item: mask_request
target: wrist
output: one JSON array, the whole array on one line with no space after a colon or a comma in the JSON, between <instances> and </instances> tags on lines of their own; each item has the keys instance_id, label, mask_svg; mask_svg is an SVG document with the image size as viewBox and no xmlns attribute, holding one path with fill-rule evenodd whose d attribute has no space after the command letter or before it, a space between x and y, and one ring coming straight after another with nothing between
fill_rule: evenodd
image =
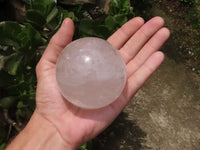
<instances>
[{"instance_id":1,"label":"wrist","mask_svg":"<svg viewBox=\"0 0 200 150\"><path fill-rule=\"evenodd\" d=\"M71 150L76 149L71 145L67 144L62 138L56 128L51 123L38 113L36 112L35 111L31 118L26 127L21 132L13 141L7 149L8 150L14 149L17 150L25 150L29 149L40 150L52 150L56 149L61 150Z\"/></svg>"}]
</instances>

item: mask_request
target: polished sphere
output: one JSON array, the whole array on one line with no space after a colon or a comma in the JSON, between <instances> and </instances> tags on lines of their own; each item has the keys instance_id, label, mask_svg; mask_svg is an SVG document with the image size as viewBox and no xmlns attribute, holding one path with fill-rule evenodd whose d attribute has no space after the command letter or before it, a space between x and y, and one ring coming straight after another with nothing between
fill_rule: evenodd
<instances>
[{"instance_id":1,"label":"polished sphere","mask_svg":"<svg viewBox=\"0 0 200 150\"><path fill-rule=\"evenodd\" d=\"M89 109L95 109L103 107L108 105L118 98L122 92L124 88L126 81L126 69L124 61L122 57L118 51L110 44L106 41L99 38L89 37L87 38L82 38L74 41L65 47L58 59L56 66L56 77L58 85L63 96L69 101L73 104L79 107Z\"/></svg>"}]
</instances>

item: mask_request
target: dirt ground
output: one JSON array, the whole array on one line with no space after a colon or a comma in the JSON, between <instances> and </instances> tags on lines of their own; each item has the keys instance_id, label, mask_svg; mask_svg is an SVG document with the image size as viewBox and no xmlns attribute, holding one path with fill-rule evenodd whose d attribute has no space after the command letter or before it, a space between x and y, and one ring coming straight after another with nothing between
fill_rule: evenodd
<instances>
[{"instance_id":1,"label":"dirt ground","mask_svg":"<svg viewBox=\"0 0 200 150\"><path fill-rule=\"evenodd\" d=\"M173 39L174 32L177 30L174 29L175 23L169 14L162 10L168 6L159 7L154 4L149 15L154 16L160 16L164 18L167 26L172 31L172 35L168 41L162 49L162 51L166 54L166 58L164 62L160 67L137 93L125 109L113 123L112 125L96 138L92 141L94 150L200 150L200 76L199 76L191 71L177 53L177 49L181 46ZM2 112L0 112L0 118L2 118ZM4 122L0 120L0 124Z\"/></svg>"},{"instance_id":2,"label":"dirt ground","mask_svg":"<svg viewBox=\"0 0 200 150\"><path fill-rule=\"evenodd\" d=\"M174 61L168 58L167 57L161 66L138 92L123 112L113 124L102 134L95 140L94 145L99 145L94 149L103 149L116 150L120 149L125 150L145 150L149 149L156 150L199 150L200 146L200 91L199 86L196 81L200 81L196 74L188 73L188 70L184 68L185 66L181 64L178 64Z\"/></svg>"},{"instance_id":3,"label":"dirt ground","mask_svg":"<svg viewBox=\"0 0 200 150\"><path fill-rule=\"evenodd\" d=\"M167 57L164 62L160 67L138 92L123 112L113 124L102 134L95 140L94 144L99 146L94 148L98 150L104 149L115 150L146 150L150 149L155 150L199 150L200 146L200 87L199 89L200 78L195 74L188 71L183 64L175 62L175 61Z\"/></svg>"},{"instance_id":4,"label":"dirt ground","mask_svg":"<svg viewBox=\"0 0 200 150\"><path fill-rule=\"evenodd\" d=\"M187 150L200 150L200 77L189 69L187 69L187 65L182 60L177 53L178 45L172 36L161 50L166 54L166 58L164 62L160 67L138 92L126 108L107 130L97 137L93 142L94 149L97 150L107 149L112 150ZM166 23L167 27L172 28L174 25L172 20L170 20L170 16L166 14L163 10L155 5L150 12L153 17L158 15L164 18Z\"/></svg>"}]
</instances>

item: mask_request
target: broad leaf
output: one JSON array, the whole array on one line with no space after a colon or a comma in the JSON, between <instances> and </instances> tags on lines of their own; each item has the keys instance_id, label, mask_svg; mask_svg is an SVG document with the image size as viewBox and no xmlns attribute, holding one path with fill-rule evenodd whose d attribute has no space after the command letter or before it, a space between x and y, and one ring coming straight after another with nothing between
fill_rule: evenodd
<instances>
[{"instance_id":1,"label":"broad leaf","mask_svg":"<svg viewBox=\"0 0 200 150\"><path fill-rule=\"evenodd\" d=\"M17 105L17 107L18 109L25 108L28 106L26 105L21 101L19 101Z\"/></svg>"},{"instance_id":2,"label":"broad leaf","mask_svg":"<svg viewBox=\"0 0 200 150\"><path fill-rule=\"evenodd\" d=\"M1 32L0 36L2 36L3 33L4 37L6 35L8 37L15 37L17 33L18 34L21 30L21 26L16 22L8 21L4 22L0 22L0 34Z\"/></svg>"},{"instance_id":3,"label":"broad leaf","mask_svg":"<svg viewBox=\"0 0 200 150\"><path fill-rule=\"evenodd\" d=\"M19 25L19 24L15 22L8 21L6 22L1 22L0 25L0 45L8 46L12 46L17 47L19 44L19 40L17 39L17 35L20 33L22 29L22 25Z\"/></svg>"},{"instance_id":4,"label":"broad leaf","mask_svg":"<svg viewBox=\"0 0 200 150\"><path fill-rule=\"evenodd\" d=\"M24 28L20 34L18 36L19 40L20 38L21 43L19 51L23 51L25 52L29 50L33 50L32 49L37 47L45 43L42 42L44 42L39 32L34 28L33 28L31 24L27 23L26 23Z\"/></svg>"},{"instance_id":5,"label":"broad leaf","mask_svg":"<svg viewBox=\"0 0 200 150\"><path fill-rule=\"evenodd\" d=\"M5 128L0 127L0 143L2 143L6 139L6 136L7 136L7 132ZM1 150L1 148L0 149ZM1 147L1 146L0 146Z\"/></svg>"},{"instance_id":6,"label":"broad leaf","mask_svg":"<svg viewBox=\"0 0 200 150\"><path fill-rule=\"evenodd\" d=\"M47 37L52 37L52 36L58 29L62 23L63 19L63 15L60 11L59 9L58 13L46 26L49 30L48 34L47 32Z\"/></svg>"},{"instance_id":7,"label":"broad leaf","mask_svg":"<svg viewBox=\"0 0 200 150\"><path fill-rule=\"evenodd\" d=\"M130 6L130 0L122 0L124 1L120 0L112 0L109 4L109 15L123 14L129 16L129 15L133 15L134 14L133 11L133 7Z\"/></svg>"},{"instance_id":8,"label":"broad leaf","mask_svg":"<svg viewBox=\"0 0 200 150\"><path fill-rule=\"evenodd\" d=\"M6 146L6 143L2 143L0 146L0 150L4 150Z\"/></svg>"},{"instance_id":9,"label":"broad leaf","mask_svg":"<svg viewBox=\"0 0 200 150\"><path fill-rule=\"evenodd\" d=\"M46 18L38 11L33 9L30 9L26 11L26 20L30 23L37 28L42 29L43 29L44 25L45 27L46 22Z\"/></svg>"},{"instance_id":10,"label":"broad leaf","mask_svg":"<svg viewBox=\"0 0 200 150\"><path fill-rule=\"evenodd\" d=\"M12 96L8 96L10 97L5 97L1 99L0 100L0 107L6 109L7 109L15 105L17 101L17 98Z\"/></svg>"},{"instance_id":11,"label":"broad leaf","mask_svg":"<svg viewBox=\"0 0 200 150\"><path fill-rule=\"evenodd\" d=\"M118 15L113 16L113 18L118 25L121 26L129 20L127 19L126 15L122 14L118 14Z\"/></svg>"},{"instance_id":12,"label":"broad leaf","mask_svg":"<svg viewBox=\"0 0 200 150\"><path fill-rule=\"evenodd\" d=\"M43 1L39 0L34 0L31 6L32 8L33 9L38 11L42 14L44 15L42 16L46 18L52 10L56 4L55 5L55 0L41 0Z\"/></svg>"},{"instance_id":13,"label":"broad leaf","mask_svg":"<svg viewBox=\"0 0 200 150\"><path fill-rule=\"evenodd\" d=\"M108 16L105 20L105 26L110 30L116 29L115 28L117 24L115 20L112 16Z\"/></svg>"},{"instance_id":14,"label":"broad leaf","mask_svg":"<svg viewBox=\"0 0 200 150\"><path fill-rule=\"evenodd\" d=\"M106 39L110 34L109 30L103 25L102 24L100 21L97 20L93 21L95 20L86 19L82 19L80 23L79 28L80 34L82 34L82 36L94 36Z\"/></svg>"},{"instance_id":15,"label":"broad leaf","mask_svg":"<svg viewBox=\"0 0 200 150\"><path fill-rule=\"evenodd\" d=\"M122 0L124 1L120 1L122 6L120 7L125 8L130 7L130 0Z\"/></svg>"},{"instance_id":16,"label":"broad leaf","mask_svg":"<svg viewBox=\"0 0 200 150\"><path fill-rule=\"evenodd\" d=\"M0 45L7 46L12 46L16 48L20 46L19 45L18 43L19 43L16 39L9 37L1 37L0 35Z\"/></svg>"},{"instance_id":17,"label":"broad leaf","mask_svg":"<svg viewBox=\"0 0 200 150\"><path fill-rule=\"evenodd\" d=\"M59 8L62 14L63 14L63 18L70 18L74 21L76 21L74 22L78 21L78 19L75 15L74 12L68 12L68 11L61 8Z\"/></svg>"},{"instance_id":18,"label":"broad leaf","mask_svg":"<svg viewBox=\"0 0 200 150\"><path fill-rule=\"evenodd\" d=\"M17 53L13 53L13 54L7 57L4 61L4 65L3 69L7 71L10 75L16 75L19 67L22 61L23 57L24 56Z\"/></svg>"},{"instance_id":19,"label":"broad leaf","mask_svg":"<svg viewBox=\"0 0 200 150\"><path fill-rule=\"evenodd\" d=\"M14 78L14 77L9 74L2 69L1 71L0 69L0 87L4 87L15 83Z\"/></svg>"},{"instance_id":20,"label":"broad leaf","mask_svg":"<svg viewBox=\"0 0 200 150\"><path fill-rule=\"evenodd\" d=\"M1 54L2 56L7 56L7 55L10 55L12 53L12 46L3 46L3 45L0 45L0 61L1 61ZM0 65L1 66L1 65ZM1 68L1 67L0 68Z\"/></svg>"},{"instance_id":21,"label":"broad leaf","mask_svg":"<svg viewBox=\"0 0 200 150\"><path fill-rule=\"evenodd\" d=\"M108 16L105 20L105 26L111 31L113 31L120 27L126 22L128 21L127 16L123 14L119 14L112 16Z\"/></svg>"},{"instance_id":22,"label":"broad leaf","mask_svg":"<svg viewBox=\"0 0 200 150\"><path fill-rule=\"evenodd\" d=\"M41 2L39 3L34 2L31 6L31 9L36 10L41 14L43 15L41 16L46 16L45 8L46 10L45 4L44 6ZM29 7L27 10L30 9Z\"/></svg>"},{"instance_id":23,"label":"broad leaf","mask_svg":"<svg viewBox=\"0 0 200 150\"><path fill-rule=\"evenodd\" d=\"M58 14L58 9L55 7L54 7L47 17L46 20L47 24L48 23L54 19Z\"/></svg>"}]
</instances>

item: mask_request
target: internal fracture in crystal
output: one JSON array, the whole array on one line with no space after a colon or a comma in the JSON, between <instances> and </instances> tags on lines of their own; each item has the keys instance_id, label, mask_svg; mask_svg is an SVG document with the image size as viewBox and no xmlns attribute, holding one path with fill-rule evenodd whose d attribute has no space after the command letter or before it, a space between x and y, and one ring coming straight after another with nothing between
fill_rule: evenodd
<instances>
[{"instance_id":1,"label":"internal fracture in crystal","mask_svg":"<svg viewBox=\"0 0 200 150\"><path fill-rule=\"evenodd\" d=\"M82 38L72 42L65 47L58 59L56 66L56 77L57 81L60 91L65 98L70 102L75 105L82 108L91 109L95 109L103 107L108 105L113 102L119 97L123 90L126 82L126 69L124 61L118 50L117 50L110 44L106 41L102 39L98 38L88 37L90 38Z\"/></svg>"}]
</instances>

